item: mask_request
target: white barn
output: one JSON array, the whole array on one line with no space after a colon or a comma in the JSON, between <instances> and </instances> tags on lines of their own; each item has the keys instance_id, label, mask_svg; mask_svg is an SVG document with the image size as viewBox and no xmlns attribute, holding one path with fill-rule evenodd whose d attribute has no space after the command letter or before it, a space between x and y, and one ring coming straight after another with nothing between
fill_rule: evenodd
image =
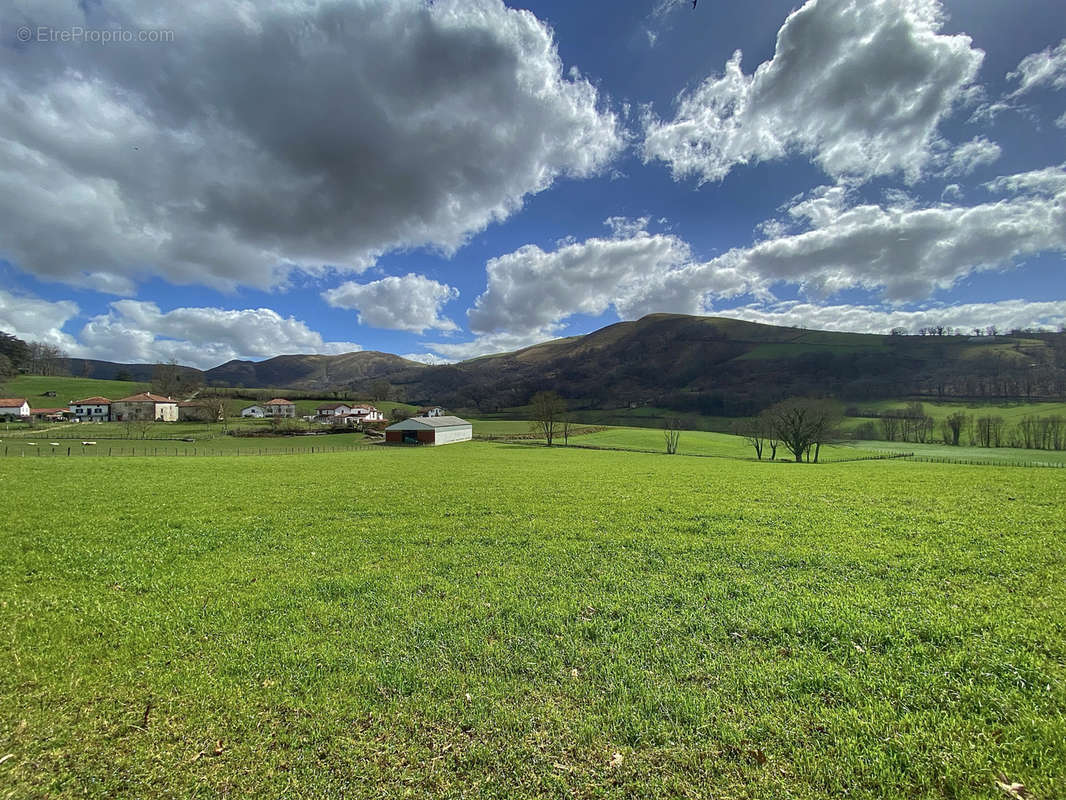
<instances>
[{"instance_id":1,"label":"white barn","mask_svg":"<svg viewBox=\"0 0 1066 800\"><path fill-rule=\"evenodd\" d=\"M413 417L391 425L385 429L386 443L440 445L472 440L472 423L454 416L442 416L440 417Z\"/></svg>"},{"instance_id":2,"label":"white barn","mask_svg":"<svg viewBox=\"0 0 1066 800\"><path fill-rule=\"evenodd\" d=\"M262 405L253 405L248 407L243 408L241 412L241 417L260 418L264 418L266 415L266 411Z\"/></svg>"}]
</instances>

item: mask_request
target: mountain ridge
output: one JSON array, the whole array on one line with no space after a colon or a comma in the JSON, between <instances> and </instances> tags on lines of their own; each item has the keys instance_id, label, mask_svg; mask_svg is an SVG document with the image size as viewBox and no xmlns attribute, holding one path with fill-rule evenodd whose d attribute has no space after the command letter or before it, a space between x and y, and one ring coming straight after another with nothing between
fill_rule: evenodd
<instances>
[{"instance_id":1,"label":"mountain ridge","mask_svg":"<svg viewBox=\"0 0 1066 800\"><path fill-rule=\"evenodd\" d=\"M648 404L680 410L729 415L750 413L785 396L815 394L855 401L894 396L1061 398L1066 395L1066 334L1028 331L992 336L941 335L918 336L841 332L771 325L729 318L652 313L637 320L614 323L584 335L549 340L514 351L490 354L447 365L427 365L375 350L332 355L290 354L259 361L233 360L198 373L208 385L302 390L342 390L381 396L383 390L396 399L433 403L485 412L524 405L537 390L552 389L587 408ZM106 377L107 362L70 359L73 373L79 363L91 363L92 377ZM148 371L134 379L148 380L154 365L111 365L116 369Z\"/></svg>"}]
</instances>

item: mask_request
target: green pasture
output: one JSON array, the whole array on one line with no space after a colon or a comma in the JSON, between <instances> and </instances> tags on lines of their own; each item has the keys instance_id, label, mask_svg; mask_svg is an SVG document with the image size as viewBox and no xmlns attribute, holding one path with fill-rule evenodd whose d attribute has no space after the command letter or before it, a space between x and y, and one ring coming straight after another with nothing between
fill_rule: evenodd
<instances>
[{"instance_id":1,"label":"green pasture","mask_svg":"<svg viewBox=\"0 0 1066 800\"><path fill-rule=\"evenodd\" d=\"M10 797L266 797L895 798L997 798L1000 773L1042 799L1066 796L1066 526L1066 472L888 462L807 465L476 443L436 448L374 448L350 453L269 458L160 459L86 458L59 473L44 458L0 460L0 784Z\"/></svg>"},{"instance_id":2,"label":"green pasture","mask_svg":"<svg viewBox=\"0 0 1066 800\"><path fill-rule=\"evenodd\" d=\"M113 400L148 390L150 384L137 382L106 380L60 376L19 375L4 381L3 387L4 397L23 397L29 401L31 408L51 408L66 407L70 401L96 396L103 396ZM56 397L44 396L47 391L56 391Z\"/></svg>"}]
</instances>

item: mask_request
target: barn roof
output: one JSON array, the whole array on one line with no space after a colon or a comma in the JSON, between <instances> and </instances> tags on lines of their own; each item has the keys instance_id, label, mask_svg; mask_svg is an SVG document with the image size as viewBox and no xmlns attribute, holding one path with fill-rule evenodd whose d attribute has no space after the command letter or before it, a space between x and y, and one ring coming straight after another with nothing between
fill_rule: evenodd
<instances>
[{"instance_id":1,"label":"barn roof","mask_svg":"<svg viewBox=\"0 0 1066 800\"><path fill-rule=\"evenodd\" d=\"M0 407L9 408L19 408L28 402L23 398L0 398Z\"/></svg>"},{"instance_id":2,"label":"barn roof","mask_svg":"<svg viewBox=\"0 0 1066 800\"><path fill-rule=\"evenodd\" d=\"M100 396L94 396L82 400L72 401L70 405L108 405L112 402L108 398Z\"/></svg>"},{"instance_id":3,"label":"barn roof","mask_svg":"<svg viewBox=\"0 0 1066 800\"><path fill-rule=\"evenodd\" d=\"M442 416L438 417L412 417L389 426L386 430L393 429L401 429L399 426L412 423L430 428L442 428L464 426L473 426L470 422L455 416Z\"/></svg>"}]
</instances>

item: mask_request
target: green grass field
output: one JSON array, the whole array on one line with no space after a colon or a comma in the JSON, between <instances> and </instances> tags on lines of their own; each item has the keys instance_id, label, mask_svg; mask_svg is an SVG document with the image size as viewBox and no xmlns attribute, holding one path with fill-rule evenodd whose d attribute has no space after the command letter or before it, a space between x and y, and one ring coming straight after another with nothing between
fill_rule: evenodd
<instances>
[{"instance_id":1,"label":"green grass field","mask_svg":"<svg viewBox=\"0 0 1066 800\"><path fill-rule=\"evenodd\" d=\"M47 408L66 407L71 400L78 400L93 396L103 396L113 400L148 390L150 384L134 382L77 378L66 376L49 377L33 375L19 375L4 382L4 397L24 397L29 401L31 408ZM44 396L47 391L56 391L56 397Z\"/></svg>"},{"instance_id":2,"label":"green grass field","mask_svg":"<svg viewBox=\"0 0 1066 800\"><path fill-rule=\"evenodd\" d=\"M334 797L437 797L996 798L999 772L1044 800L1066 796L1066 568L1064 472L890 462L808 465L472 443L440 448L381 448L347 454L245 459L85 459L58 473L45 458L0 460L0 759L5 797L239 796Z\"/></svg>"}]
</instances>

